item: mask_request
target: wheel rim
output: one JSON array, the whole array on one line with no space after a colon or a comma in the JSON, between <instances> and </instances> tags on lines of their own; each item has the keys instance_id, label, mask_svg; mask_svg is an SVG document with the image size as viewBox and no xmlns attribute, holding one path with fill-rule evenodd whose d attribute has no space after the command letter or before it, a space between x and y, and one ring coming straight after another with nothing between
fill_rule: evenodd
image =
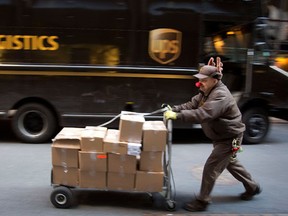
<instances>
[{"instance_id":1,"label":"wheel rim","mask_svg":"<svg viewBox=\"0 0 288 216\"><path fill-rule=\"evenodd\" d=\"M67 198L64 194L60 193L55 196L55 200L59 205L63 205L67 203Z\"/></svg>"},{"instance_id":2,"label":"wheel rim","mask_svg":"<svg viewBox=\"0 0 288 216\"><path fill-rule=\"evenodd\" d=\"M34 111L28 111L22 114L19 118L19 128L21 132L27 136L34 136L32 137L40 136L43 134L44 134L48 127L48 123L46 119L44 114L36 110L32 110Z\"/></svg>"},{"instance_id":3,"label":"wheel rim","mask_svg":"<svg viewBox=\"0 0 288 216\"><path fill-rule=\"evenodd\" d=\"M267 124L264 118L260 115L254 115L249 119L249 123L248 130L249 137L256 139L263 137L263 135L265 135L267 128Z\"/></svg>"}]
</instances>

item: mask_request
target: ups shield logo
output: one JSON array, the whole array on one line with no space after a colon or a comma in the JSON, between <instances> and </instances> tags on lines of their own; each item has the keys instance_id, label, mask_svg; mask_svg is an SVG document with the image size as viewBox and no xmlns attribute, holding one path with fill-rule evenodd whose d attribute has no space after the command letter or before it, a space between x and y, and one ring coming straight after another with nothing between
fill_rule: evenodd
<instances>
[{"instance_id":1,"label":"ups shield logo","mask_svg":"<svg viewBox=\"0 0 288 216\"><path fill-rule=\"evenodd\" d=\"M181 47L182 33L179 31L172 29L161 28L161 29L150 30L149 41L149 53L150 57L161 64L167 64L176 60L179 56L181 52Z\"/></svg>"}]
</instances>

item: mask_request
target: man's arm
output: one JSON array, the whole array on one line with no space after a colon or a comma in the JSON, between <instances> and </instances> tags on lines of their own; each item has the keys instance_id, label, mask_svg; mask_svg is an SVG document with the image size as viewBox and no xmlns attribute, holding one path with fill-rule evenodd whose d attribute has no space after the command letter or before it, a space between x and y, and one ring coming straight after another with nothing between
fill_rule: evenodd
<instances>
[{"instance_id":1,"label":"man's arm","mask_svg":"<svg viewBox=\"0 0 288 216\"><path fill-rule=\"evenodd\" d=\"M181 119L184 121L186 121L194 123L201 123L206 122L219 117L224 113L228 105L227 104L226 96L225 92L220 91L222 92L217 92L214 96L209 99L209 97L207 100L202 106L196 109L181 109L177 115L177 119Z\"/></svg>"},{"instance_id":2,"label":"man's arm","mask_svg":"<svg viewBox=\"0 0 288 216\"><path fill-rule=\"evenodd\" d=\"M186 110L197 109L201 100L202 96L202 94L200 93L191 98L191 101L179 105L175 105L172 107L172 111L176 112L180 112L182 110Z\"/></svg>"}]
</instances>

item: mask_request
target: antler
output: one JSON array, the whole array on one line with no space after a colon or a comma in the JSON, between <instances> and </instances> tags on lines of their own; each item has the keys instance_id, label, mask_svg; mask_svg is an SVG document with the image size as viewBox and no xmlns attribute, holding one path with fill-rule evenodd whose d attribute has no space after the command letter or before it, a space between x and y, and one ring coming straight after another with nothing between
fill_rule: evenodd
<instances>
[{"instance_id":1,"label":"antler","mask_svg":"<svg viewBox=\"0 0 288 216\"><path fill-rule=\"evenodd\" d=\"M215 58L211 57L208 62L208 65L211 66L216 66L215 61L214 63L214 59Z\"/></svg>"},{"instance_id":2,"label":"antler","mask_svg":"<svg viewBox=\"0 0 288 216\"><path fill-rule=\"evenodd\" d=\"M221 73L222 74L223 67L223 63L221 61L220 57L217 57L216 59L216 63L217 71ZM215 62L214 65L215 67ZM213 61L214 63L214 60Z\"/></svg>"}]
</instances>

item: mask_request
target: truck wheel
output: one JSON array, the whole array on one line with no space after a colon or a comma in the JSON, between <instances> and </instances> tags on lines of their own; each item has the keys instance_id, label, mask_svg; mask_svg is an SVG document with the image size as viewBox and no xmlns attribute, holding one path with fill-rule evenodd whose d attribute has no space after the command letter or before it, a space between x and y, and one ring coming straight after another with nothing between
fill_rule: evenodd
<instances>
[{"instance_id":1,"label":"truck wheel","mask_svg":"<svg viewBox=\"0 0 288 216\"><path fill-rule=\"evenodd\" d=\"M31 104L27 104L20 107L17 111L12 120L12 129L15 135L22 141L28 143L42 143L50 140L55 133L57 128L56 119L52 112L46 107L40 104L32 103Z\"/></svg>"},{"instance_id":2,"label":"truck wheel","mask_svg":"<svg viewBox=\"0 0 288 216\"><path fill-rule=\"evenodd\" d=\"M269 118L267 113L264 109L260 108L251 108L243 113L243 122L246 126L246 130L244 133L243 142L249 144L257 144L263 142L269 130Z\"/></svg>"}]
</instances>

